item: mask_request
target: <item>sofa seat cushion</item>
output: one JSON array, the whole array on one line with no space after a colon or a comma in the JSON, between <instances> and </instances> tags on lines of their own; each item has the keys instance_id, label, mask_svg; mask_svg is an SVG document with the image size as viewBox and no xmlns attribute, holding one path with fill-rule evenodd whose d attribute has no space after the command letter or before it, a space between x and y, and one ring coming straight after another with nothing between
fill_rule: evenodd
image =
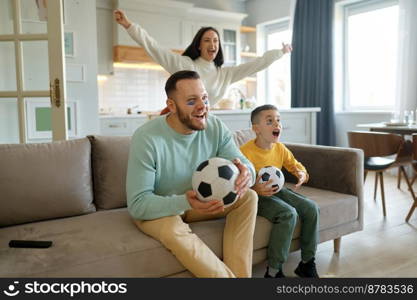
<instances>
[{"instance_id":1,"label":"sofa seat cushion","mask_svg":"<svg viewBox=\"0 0 417 300\"><path fill-rule=\"evenodd\" d=\"M142 233L134 224L125 208L99 211L93 214L7 227L1 229L0 242L0 277L139 277L161 277L184 271L184 268L167 249L154 239ZM222 234L224 226L224 219L218 219L191 224L191 229L219 255L222 247ZM8 243L10 239L49 240L53 241L52 247L45 249L31 249L9 248Z\"/></svg>"},{"instance_id":2,"label":"sofa seat cushion","mask_svg":"<svg viewBox=\"0 0 417 300\"><path fill-rule=\"evenodd\" d=\"M351 223L358 219L359 202L357 197L352 195L343 194L326 190L303 186L297 192L315 201L320 206L320 231L334 228L341 225ZM269 234L273 224L263 217L258 217L255 230L254 243L254 251L268 246ZM301 225L298 220L293 236L293 239L297 239L300 237L301 229ZM285 186L294 190L294 184L286 184Z\"/></svg>"},{"instance_id":3,"label":"sofa seat cushion","mask_svg":"<svg viewBox=\"0 0 417 300\"><path fill-rule=\"evenodd\" d=\"M87 215L2 228L0 238L0 277L151 277L164 277L184 271L184 268L167 249L154 239L142 233L134 224L125 208L111 210L105 210ZM341 224L352 222L357 218L357 197L302 186L300 192L316 201L320 206L321 217L320 230L336 227ZM222 235L226 219L218 219L194 223L190 225L193 231L220 257L222 251ZM264 218L258 216L255 230L254 245L255 250L267 247L272 224ZM10 239L28 239L53 240L53 247L46 249L24 249L8 248L7 244ZM297 239L300 235L300 225L298 222L293 238Z\"/></svg>"}]
</instances>

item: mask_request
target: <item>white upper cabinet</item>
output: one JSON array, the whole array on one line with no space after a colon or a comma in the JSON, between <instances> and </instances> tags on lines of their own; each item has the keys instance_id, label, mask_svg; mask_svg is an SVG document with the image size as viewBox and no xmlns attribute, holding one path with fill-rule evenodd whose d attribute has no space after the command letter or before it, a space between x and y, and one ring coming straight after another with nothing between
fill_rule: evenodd
<instances>
[{"instance_id":1,"label":"white upper cabinet","mask_svg":"<svg viewBox=\"0 0 417 300\"><path fill-rule=\"evenodd\" d=\"M247 16L246 14L222 11L210 9L196 8L193 4L176 1L160 1L138 0L117 0L115 4L117 8L125 11L131 21L138 23L153 37L163 46L172 49L185 49L191 42L195 34L201 27L210 26L215 27L220 33L223 43L227 43L229 49L233 49L234 53L230 55L231 59L226 59L226 61L236 60L240 40L239 35L239 29L243 19ZM130 37L123 28L115 23L116 28L115 33L115 45L139 46ZM229 41L233 35L232 41L233 45ZM228 41L224 40L226 36Z\"/></svg>"},{"instance_id":2,"label":"white upper cabinet","mask_svg":"<svg viewBox=\"0 0 417 300\"><path fill-rule=\"evenodd\" d=\"M138 23L141 26L162 46L173 49L183 49L185 43L183 31L184 21L188 11L193 5L188 3L173 1L160 1L138 0L116 0L116 7L124 11L132 22ZM138 46L136 42L132 40L123 27L114 22L116 27L115 34L115 45Z\"/></svg>"},{"instance_id":3,"label":"white upper cabinet","mask_svg":"<svg viewBox=\"0 0 417 300\"><path fill-rule=\"evenodd\" d=\"M96 16L97 28L97 40L98 62L98 74L109 74L113 72L113 31L113 26L112 22L113 16L113 3L109 0L100 0L96 2Z\"/></svg>"}]
</instances>

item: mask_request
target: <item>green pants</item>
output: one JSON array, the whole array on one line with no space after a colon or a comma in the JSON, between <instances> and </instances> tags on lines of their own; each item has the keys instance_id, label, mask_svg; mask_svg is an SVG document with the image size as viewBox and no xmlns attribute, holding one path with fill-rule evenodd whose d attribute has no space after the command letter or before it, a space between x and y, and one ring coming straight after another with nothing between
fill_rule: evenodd
<instances>
[{"instance_id":1,"label":"green pants","mask_svg":"<svg viewBox=\"0 0 417 300\"><path fill-rule=\"evenodd\" d=\"M268 246L268 265L273 268L277 269L281 269L282 265L287 259L293 234L297 221L297 216L300 216L301 226L301 234L300 238L301 246L301 254L302 260L306 262L315 256L318 241L319 219L319 207L315 202L287 188L283 188L281 191L269 197L259 196L258 209L258 215L264 217L273 223Z\"/></svg>"}]
</instances>

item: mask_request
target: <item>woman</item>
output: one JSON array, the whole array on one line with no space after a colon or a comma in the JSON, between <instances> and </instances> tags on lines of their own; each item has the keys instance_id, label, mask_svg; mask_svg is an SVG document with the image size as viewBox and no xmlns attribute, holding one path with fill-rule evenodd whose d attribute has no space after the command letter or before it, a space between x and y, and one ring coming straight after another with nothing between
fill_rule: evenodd
<instances>
[{"instance_id":1,"label":"woman","mask_svg":"<svg viewBox=\"0 0 417 300\"><path fill-rule=\"evenodd\" d=\"M210 104L212 106L217 102L222 99L229 85L266 68L285 54L292 51L291 46L283 43L283 48L274 50L267 51L262 57L257 58L250 62L231 67L222 67L224 60L218 31L211 27L204 27L199 30L191 43L182 55L177 54L167 49L160 47L156 41L142 28L137 24L131 23L122 10L115 10L114 14L116 22L123 26L131 37L141 46L143 47L149 56L171 74L181 70L192 70L198 72L203 82L208 93Z\"/></svg>"}]
</instances>

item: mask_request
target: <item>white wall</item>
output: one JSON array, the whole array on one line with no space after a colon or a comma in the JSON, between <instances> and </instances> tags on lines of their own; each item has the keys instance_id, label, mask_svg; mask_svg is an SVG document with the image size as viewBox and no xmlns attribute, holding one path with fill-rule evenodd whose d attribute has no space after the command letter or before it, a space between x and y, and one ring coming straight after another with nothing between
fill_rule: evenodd
<instances>
[{"instance_id":1,"label":"white wall","mask_svg":"<svg viewBox=\"0 0 417 300\"><path fill-rule=\"evenodd\" d=\"M342 113L336 113L335 119L336 145L343 147L348 147L347 132L354 130L362 130L366 131L370 129L357 127L357 124L376 123L390 120L390 113L382 113L356 112L344 112Z\"/></svg>"},{"instance_id":2,"label":"white wall","mask_svg":"<svg viewBox=\"0 0 417 300\"><path fill-rule=\"evenodd\" d=\"M177 0L181 2L191 3L195 5L197 7L210 9L214 9L226 11L235 12L246 13L245 2L247 1L243 0Z\"/></svg>"},{"instance_id":3,"label":"white wall","mask_svg":"<svg viewBox=\"0 0 417 300\"><path fill-rule=\"evenodd\" d=\"M283 18L290 16L290 0L248 0L246 3L246 12L248 16L244 21L245 25L255 26L260 23Z\"/></svg>"},{"instance_id":4,"label":"white wall","mask_svg":"<svg viewBox=\"0 0 417 300\"><path fill-rule=\"evenodd\" d=\"M69 64L83 65L85 69L85 82L71 82L67 83L67 90L68 98L77 100L79 117L78 130L78 136L85 136L89 134L95 134L99 133L98 105L97 78L97 41L96 8L96 1L65 0L66 15L68 20L65 26L65 30L74 31L75 39L75 58L66 57L66 63Z\"/></svg>"}]
</instances>

